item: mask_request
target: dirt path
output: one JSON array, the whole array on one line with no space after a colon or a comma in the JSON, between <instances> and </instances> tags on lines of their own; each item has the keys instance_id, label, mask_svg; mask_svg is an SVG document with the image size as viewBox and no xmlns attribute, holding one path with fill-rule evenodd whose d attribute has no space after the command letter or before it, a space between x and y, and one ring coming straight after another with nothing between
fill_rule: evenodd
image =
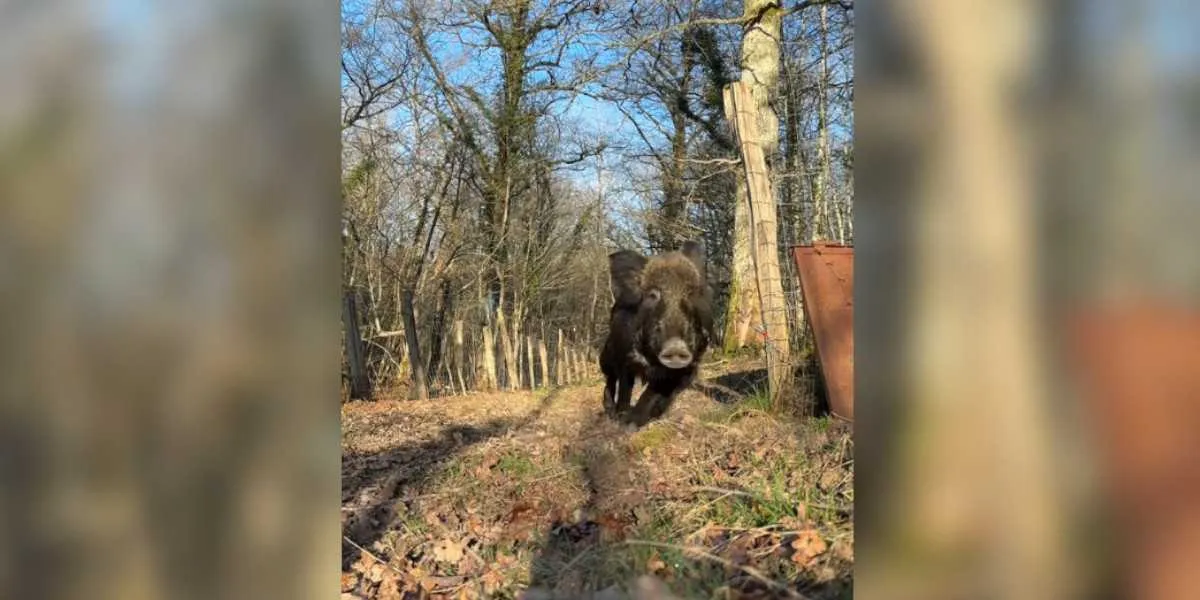
<instances>
[{"instance_id":1,"label":"dirt path","mask_svg":"<svg viewBox=\"0 0 1200 600\"><path fill-rule=\"evenodd\" d=\"M633 434L601 416L599 383L550 391L483 394L418 402L388 400L343 406L343 598L619 598L637 576L651 574L682 598L848 597L852 560L852 451L848 428L822 419L803 422L772 416L754 407L762 402L712 382L684 393L664 418Z\"/></svg>"}]
</instances>

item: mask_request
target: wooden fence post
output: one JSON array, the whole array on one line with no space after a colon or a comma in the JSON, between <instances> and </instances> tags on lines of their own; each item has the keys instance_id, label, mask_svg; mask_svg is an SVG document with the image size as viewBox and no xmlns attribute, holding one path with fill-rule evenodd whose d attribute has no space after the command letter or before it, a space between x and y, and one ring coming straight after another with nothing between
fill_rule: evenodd
<instances>
[{"instance_id":1,"label":"wooden fence post","mask_svg":"<svg viewBox=\"0 0 1200 600\"><path fill-rule=\"evenodd\" d=\"M455 319L453 326L453 334L455 371L458 379L459 386L464 395L467 390L463 374L465 358L464 347L464 328L462 319Z\"/></svg>"},{"instance_id":2,"label":"wooden fence post","mask_svg":"<svg viewBox=\"0 0 1200 600\"><path fill-rule=\"evenodd\" d=\"M538 339L538 347L540 363L541 387L550 387L549 374L549 370L547 361L548 355L546 345L544 339Z\"/></svg>"},{"instance_id":3,"label":"wooden fence post","mask_svg":"<svg viewBox=\"0 0 1200 600\"><path fill-rule=\"evenodd\" d=\"M494 348L494 342L491 329L489 325L485 324L482 329L483 339L481 350L482 355L480 359L482 363L483 371L483 379L482 386L484 390L491 391L496 389L498 384Z\"/></svg>"},{"instance_id":4,"label":"wooden fence post","mask_svg":"<svg viewBox=\"0 0 1200 600\"><path fill-rule=\"evenodd\" d=\"M565 367L566 359L566 351L563 332L559 328L557 338L555 376L557 384L561 386L566 385L569 383Z\"/></svg>"},{"instance_id":5,"label":"wooden fence post","mask_svg":"<svg viewBox=\"0 0 1200 600\"><path fill-rule=\"evenodd\" d=\"M526 345L526 362L529 385L530 390L536 389L536 381L534 373L534 348L533 337L529 335L525 335Z\"/></svg>"},{"instance_id":6,"label":"wooden fence post","mask_svg":"<svg viewBox=\"0 0 1200 600\"><path fill-rule=\"evenodd\" d=\"M749 211L750 246L758 292L768 373L769 390L775 404L782 401L784 389L791 384L789 364L790 340L778 256L777 223L776 208L765 155L761 146L754 100L749 86L743 81L737 81L724 87L724 102L727 116L732 123L740 148L747 184Z\"/></svg>"}]
</instances>

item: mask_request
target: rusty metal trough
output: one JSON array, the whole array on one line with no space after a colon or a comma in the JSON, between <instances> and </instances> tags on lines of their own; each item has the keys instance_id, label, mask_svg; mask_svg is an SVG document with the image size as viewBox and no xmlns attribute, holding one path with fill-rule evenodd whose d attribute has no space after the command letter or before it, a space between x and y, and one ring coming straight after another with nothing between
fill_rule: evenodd
<instances>
[{"instance_id":1,"label":"rusty metal trough","mask_svg":"<svg viewBox=\"0 0 1200 600\"><path fill-rule=\"evenodd\" d=\"M854 364L853 323L853 247L817 242L809 246L798 246L791 248L800 279L804 310L815 336L818 358L828 391L830 410L834 415L853 421Z\"/></svg>"}]
</instances>

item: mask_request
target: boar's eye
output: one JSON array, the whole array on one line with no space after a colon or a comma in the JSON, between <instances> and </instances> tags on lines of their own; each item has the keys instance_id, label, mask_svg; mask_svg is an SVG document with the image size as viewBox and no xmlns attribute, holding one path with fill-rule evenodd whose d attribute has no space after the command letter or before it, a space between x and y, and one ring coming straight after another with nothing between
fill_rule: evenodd
<instances>
[{"instance_id":1,"label":"boar's eye","mask_svg":"<svg viewBox=\"0 0 1200 600\"><path fill-rule=\"evenodd\" d=\"M657 289L650 289L646 294L646 298L650 304L658 303L661 299L661 292Z\"/></svg>"}]
</instances>

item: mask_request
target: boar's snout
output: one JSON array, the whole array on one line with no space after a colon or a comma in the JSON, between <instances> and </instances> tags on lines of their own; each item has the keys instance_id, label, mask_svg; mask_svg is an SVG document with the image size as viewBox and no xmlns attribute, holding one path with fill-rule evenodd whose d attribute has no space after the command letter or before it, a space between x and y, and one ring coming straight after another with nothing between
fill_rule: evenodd
<instances>
[{"instance_id":1,"label":"boar's snout","mask_svg":"<svg viewBox=\"0 0 1200 600\"><path fill-rule=\"evenodd\" d=\"M658 355L659 362L664 366L671 369L682 369L688 367L692 361L692 354L686 343L681 338L671 338L664 343Z\"/></svg>"}]
</instances>

